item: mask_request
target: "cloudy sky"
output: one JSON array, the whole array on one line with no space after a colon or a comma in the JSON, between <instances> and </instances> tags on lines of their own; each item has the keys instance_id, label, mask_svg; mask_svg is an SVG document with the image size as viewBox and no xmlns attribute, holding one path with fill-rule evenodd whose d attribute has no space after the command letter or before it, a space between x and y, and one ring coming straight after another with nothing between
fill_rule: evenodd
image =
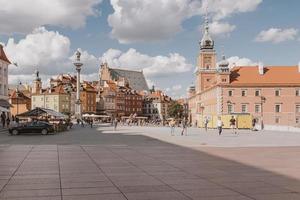
<instances>
[{"instance_id":1,"label":"cloudy sky","mask_svg":"<svg viewBox=\"0 0 300 200\"><path fill-rule=\"evenodd\" d=\"M45 82L53 75L63 73L74 73L72 62L76 49L81 49L84 64L83 77L88 80L96 80L98 76L99 66L102 61L108 62L110 66L144 71L150 87L153 84L164 90L173 97L180 97L186 93L186 89L194 80L193 73L199 48L198 42L202 36L202 30L205 11L209 11L210 29L214 39L219 58L222 51L225 53L230 62L239 65L252 65L262 61L265 65L295 65L299 62L300 40L299 8L300 4L298 0L277 1L271 0L204 0L142 0L19 0L8 1L0 0L0 42L5 46L5 50L10 60L18 64L18 67L10 66L10 83L15 83L19 81L31 83L33 71L38 69Z\"/></svg>"}]
</instances>

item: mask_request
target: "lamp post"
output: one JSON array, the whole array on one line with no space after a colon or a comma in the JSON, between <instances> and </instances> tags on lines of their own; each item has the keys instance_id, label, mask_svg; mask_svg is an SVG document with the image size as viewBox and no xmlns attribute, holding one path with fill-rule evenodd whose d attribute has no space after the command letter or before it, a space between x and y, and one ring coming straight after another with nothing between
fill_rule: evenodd
<instances>
[{"instance_id":1,"label":"lamp post","mask_svg":"<svg viewBox=\"0 0 300 200\"><path fill-rule=\"evenodd\" d=\"M75 115L77 119L81 119L82 115L81 109L80 92L80 74L81 68L83 64L83 63L80 62L81 53L77 50L75 56L76 54L76 59L74 63L73 63L76 68L77 74L77 85L76 89L77 91L76 95L75 110Z\"/></svg>"},{"instance_id":2,"label":"lamp post","mask_svg":"<svg viewBox=\"0 0 300 200\"><path fill-rule=\"evenodd\" d=\"M18 102L19 98L19 93L20 95L19 86L22 84L19 80L19 84L17 85L16 92L17 108L17 116L19 113L19 100Z\"/></svg>"},{"instance_id":3,"label":"lamp post","mask_svg":"<svg viewBox=\"0 0 300 200\"><path fill-rule=\"evenodd\" d=\"M265 129L264 128L263 115L263 105L266 101L266 98L263 96L261 96L261 130Z\"/></svg>"}]
</instances>

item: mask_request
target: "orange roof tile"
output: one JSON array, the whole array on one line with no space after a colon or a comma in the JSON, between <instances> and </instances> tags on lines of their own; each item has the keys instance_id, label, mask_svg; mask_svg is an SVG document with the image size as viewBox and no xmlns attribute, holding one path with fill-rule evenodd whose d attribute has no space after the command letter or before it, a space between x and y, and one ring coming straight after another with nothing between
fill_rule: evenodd
<instances>
[{"instance_id":1,"label":"orange roof tile","mask_svg":"<svg viewBox=\"0 0 300 200\"><path fill-rule=\"evenodd\" d=\"M264 69L264 74L262 75L259 74L258 67L235 67L231 70L230 79L230 86L291 86L295 85L300 86L300 73L298 70L298 66L265 66Z\"/></svg>"}]
</instances>

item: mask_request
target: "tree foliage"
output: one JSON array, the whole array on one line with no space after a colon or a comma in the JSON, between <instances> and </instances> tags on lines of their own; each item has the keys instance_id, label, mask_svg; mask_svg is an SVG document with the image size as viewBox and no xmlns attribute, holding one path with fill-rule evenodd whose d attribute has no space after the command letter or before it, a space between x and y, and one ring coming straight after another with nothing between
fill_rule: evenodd
<instances>
[{"instance_id":1,"label":"tree foliage","mask_svg":"<svg viewBox=\"0 0 300 200\"><path fill-rule=\"evenodd\" d=\"M175 102L172 102L168 109L168 116L174 118L178 119L181 118L182 118L184 109L182 105L177 102L173 101Z\"/></svg>"}]
</instances>

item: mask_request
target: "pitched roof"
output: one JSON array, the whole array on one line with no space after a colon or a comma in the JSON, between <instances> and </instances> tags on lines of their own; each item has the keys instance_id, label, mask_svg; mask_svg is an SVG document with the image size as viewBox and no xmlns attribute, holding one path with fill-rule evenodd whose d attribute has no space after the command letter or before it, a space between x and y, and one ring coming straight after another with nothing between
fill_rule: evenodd
<instances>
[{"instance_id":1,"label":"pitched roof","mask_svg":"<svg viewBox=\"0 0 300 200\"><path fill-rule=\"evenodd\" d=\"M12 64L11 63L8 59L3 49L3 47L0 43L0 60L2 60L8 63L8 64Z\"/></svg>"},{"instance_id":2,"label":"pitched roof","mask_svg":"<svg viewBox=\"0 0 300 200\"><path fill-rule=\"evenodd\" d=\"M246 66L248 67L235 67L231 70L230 79L230 86L296 86L300 86L300 73L298 70L298 66L265 66L264 69L264 74L262 75L259 74L258 67L250 67Z\"/></svg>"},{"instance_id":3,"label":"pitched roof","mask_svg":"<svg viewBox=\"0 0 300 200\"><path fill-rule=\"evenodd\" d=\"M134 90L141 91L145 90L148 91L149 89L146 80L142 71L138 71L123 69L109 68L111 75L113 79L118 79L119 77L123 77L129 82L129 86Z\"/></svg>"}]
</instances>

